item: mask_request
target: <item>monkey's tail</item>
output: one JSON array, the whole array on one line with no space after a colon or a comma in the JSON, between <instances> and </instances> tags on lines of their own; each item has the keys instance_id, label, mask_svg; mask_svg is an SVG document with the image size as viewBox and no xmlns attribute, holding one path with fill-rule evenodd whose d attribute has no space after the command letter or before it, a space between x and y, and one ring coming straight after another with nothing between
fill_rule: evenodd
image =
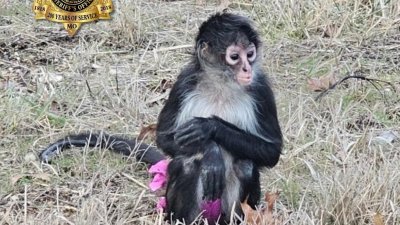
<instances>
[{"instance_id":1,"label":"monkey's tail","mask_svg":"<svg viewBox=\"0 0 400 225\"><path fill-rule=\"evenodd\" d=\"M105 149L109 149L118 153L120 153L126 156L130 156L133 155L139 161L151 164L152 165L166 158L164 154L155 147L133 140L126 139L118 136L114 136L106 134L101 132L102 133L83 133L75 135L69 135L51 144L46 148L40 152L39 157L40 161L48 163L52 160L51 159L65 149L68 149L72 147L82 147L86 146L93 147L99 147Z\"/></svg>"}]
</instances>

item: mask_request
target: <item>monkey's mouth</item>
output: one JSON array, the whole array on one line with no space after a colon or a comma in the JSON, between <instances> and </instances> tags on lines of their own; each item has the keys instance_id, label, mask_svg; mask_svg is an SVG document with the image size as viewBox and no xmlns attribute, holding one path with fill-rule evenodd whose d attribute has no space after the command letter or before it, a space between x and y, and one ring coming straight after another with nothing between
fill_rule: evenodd
<instances>
[{"instance_id":1,"label":"monkey's mouth","mask_svg":"<svg viewBox=\"0 0 400 225\"><path fill-rule=\"evenodd\" d=\"M252 77L250 76L246 77L238 77L237 79L238 83L244 86L250 85L252 81Z\"/></svg>"}]
</instances>

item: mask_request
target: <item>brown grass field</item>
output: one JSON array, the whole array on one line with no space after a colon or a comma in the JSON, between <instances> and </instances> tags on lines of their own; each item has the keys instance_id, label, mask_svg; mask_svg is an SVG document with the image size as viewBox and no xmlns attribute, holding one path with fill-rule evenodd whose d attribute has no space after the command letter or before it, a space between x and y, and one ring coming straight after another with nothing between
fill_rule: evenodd
<instances>
[{"instance_id":1,"label":"brown grass field","mask_svg":"<svg viewBox=\"0 0 400 225\"><path fill-rule=\"evenodd\" d=\"M45 21L35 21L31 1L5 0L0 4L0 224L164 224L162 215L155 213L156 196L146 188L150 178L145 165L104 150L85 148L66 151L50 165L42 164L37 160L37 153L51 142L69 133L104 130L109 133L135 138L142 127L156 122L158 113L167 97L170 86L192 53L195 35L200 24L218 10L218 1L206 0L202 6L193 1L114 1L113 20L84 24L74 37L69 37L61 24ZM231 2L229 11L248 16L255 22L264 42L264 69L268 73L276 95L279 117L285 140L284 152L277 167L262 172L262 192L280 192L274 207L274 215L278 218L279 224L314 225L398 225L400 221L400 0L266 0L260 1L238 0ZM328 78L338 80L351 75L363 76L375 80L348 79L317 100L316 86Z\"/></svg>"}]
</instances>

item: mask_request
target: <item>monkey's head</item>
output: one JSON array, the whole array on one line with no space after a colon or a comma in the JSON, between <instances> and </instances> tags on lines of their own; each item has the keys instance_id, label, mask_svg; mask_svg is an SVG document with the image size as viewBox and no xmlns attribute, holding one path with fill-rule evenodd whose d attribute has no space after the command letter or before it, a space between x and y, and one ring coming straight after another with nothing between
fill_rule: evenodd
<instances>
[{"instance_id":1,"label":"monkey's head","mask_svg":"<svg viewBox=\"0 0 400 225\"><path fill-rule=\"evenodd\" d=\"M259 50L261 43L259 36L248 19L244 17L228 13L218 13L212 16L200 26L196 41L195 51L200 62L205 62L204 65L216 69L227 71L229 72L227 74L237 81L240 85L244 86L251 85L253 78L253 64L257 61Z\"/></svg>"}]
</instances>

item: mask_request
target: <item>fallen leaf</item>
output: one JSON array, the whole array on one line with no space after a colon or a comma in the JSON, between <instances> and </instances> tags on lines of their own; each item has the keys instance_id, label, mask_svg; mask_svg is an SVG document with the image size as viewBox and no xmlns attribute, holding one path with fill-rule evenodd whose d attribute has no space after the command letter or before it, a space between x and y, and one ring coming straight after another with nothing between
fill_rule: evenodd
<instances>
[{"instance_id":1,"label":"fallen leaf","mask_svg":"<svg viewBox=\"0 0 400 225\"><path fill-rule=\"evenodd\" d=\"M273 208L275 203L279 196L279 193L275 192L275 193L266 192L264 196L267 206L263 208L261 206L260 209L255 210L250 207L247 202L247 198L241 205L242 209L245 216L245 220L246 224L253 225L277 225L282 223L279 220L273 216Z\"/></svg>"},{"instance_id":2,"label":"fallen leaf","mask_svg":"<svg viewBox=\"0 0 400 225\"><path fill-rule=\"evenodd\" d=\"M37 179L40 179L44 181L50 181L51 177L50 174L44 173L40 173L36 174L32 174L31 176Z\"/></svg>"},{"instance_id":3,"label":"fallen leaf","mask_svg":"<svg viewBox=\"0 0 400 225\"><path fill-rule=\"evenodd\" d=\"M379 213L376 213L373 217L373 224L376 225L384 225L384 222L383 215Z\"/></svg>"},{"instance_id":4,"label":"fallen leaf","mask_svg":"<svg viewBox=\"0 0 400 225\"><path fill-rule=\"evenodd\" d=\"M264 200L266 201L267 205L267 209L270 211L272 211L275 203L279 196L279 192L270 193L272 192L266 192L264 196Z\"/></svg>"},{"instance_id":5,"label":"fallen leaf","mask_svg":"<svg viewBox=\"0 0 400 225\"><path fill-rule=\"evenodd\" d=\"M25 162L32 162L37 161L37 157L36 154L35 154L31 152L27 153L24 157Z\"/></svg>"},{"instance_id":6,"label":"fallen leaf","mask_svg":"<svg viewBox=\"0 0 400 225\"><path fill-rule=\"evenodd\" d=\"M169 80L163 79L160 84L160 86L159 91L163 93L167 91L169 89L171 89L174 83L173 81Z\"/></svg>"},{"instance_id":7,"label":"fallen leaf","mask_svg":"<svg viewBox=\"0 0 400 225\"><path fill-rule=\"evenodd\" d=\"M340 27L335 24L329 24L325 26L323 34L323 37L335 37L339 34L340 28Z\"/></svg>"},{"instance_id":8,"label":"fallen leaf","mask_svg":"<svg viewBox=\"0 0 400 225\"><path fill-rule=\"evenodd\" d=\"M11 184L14 185L20 180L23 178L28 178L26 179L32 180L33 178L38 179L40 179L46 181L50 181L51 176L49 175L51 174L43 173L40 173L36 174L17 174L10 178L11 180Z\"/></svg>"},{"instance_id":9,"label":"fallen leaf","mask_svg":"<svg viewBox=\"0 0 400 225\"><path fill-rule=\"evenodd\" d=\"M336 79L334 75L330 74L330 75L323 76L318 78L312 78L307 80L308 86L309 89L316 92L320 92L329 89L336 81Z\"/></svg>"},{"instance_id":10,"label":"fallen leaf","mask_svg":"<svg viewBox=\"0 0 400 225\"><path fill-rule=\"evenodd\" d=\"M26 176L23 174L17 174L15 175L10 178L11 180L11 184L14 185L21 179Z\"/></svg>"},{"instance_id":11,"label":"fallen leaf","mask_svg":"<svg viewBox=\"0 0 400 225\"><path fill-rule=\"evenodd\" d=\"M252 209L247 203L247 199L246 198L245 202L241 203L241 205L243 212L245 216L245 220L246 224L252 225L256 225L261 224L261 213L256 210Z\"/></svg>"},{"instance_id":12,"label":"fallen leaf","mask_svg":"<svg viewBox=\"0 0 400 225\"><path fill-rule=\"evenodd\" d=\"M157 124L150 124L150 125L143 127L142 128L137 138L139 140L143 140L147 137L154 139L156 135L156 132Z\"/></svg>"}]
</instances>

